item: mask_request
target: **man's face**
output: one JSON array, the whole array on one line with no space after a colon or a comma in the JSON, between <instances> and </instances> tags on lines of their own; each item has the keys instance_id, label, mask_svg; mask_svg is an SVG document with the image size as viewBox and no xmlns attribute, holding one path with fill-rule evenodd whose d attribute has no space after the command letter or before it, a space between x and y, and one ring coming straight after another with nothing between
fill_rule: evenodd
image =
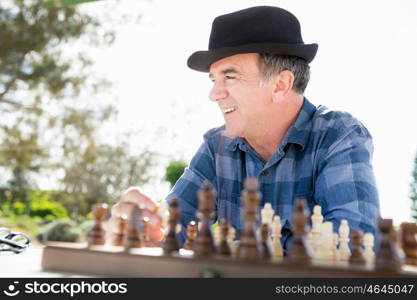
<instances>
[{"instance_id":1,"label":"man's face","mask_svg":"<svg viewBox=\"0 0 417 300\"><path fill-rule=\"evenodd\" d=\"M225 120L226 126L226 134L233 137L238 136L249 138L257 138L263 131L266 117L270 108L271 99L273 91L273 86L269 83L261 84L261 75L258 64L258 54L252 53L247 54L240 54L228 57L215 62L210 67L210 78L213 82L212 90L210 91L209 98L218 104Z\"/></svg>"}]
</instances>

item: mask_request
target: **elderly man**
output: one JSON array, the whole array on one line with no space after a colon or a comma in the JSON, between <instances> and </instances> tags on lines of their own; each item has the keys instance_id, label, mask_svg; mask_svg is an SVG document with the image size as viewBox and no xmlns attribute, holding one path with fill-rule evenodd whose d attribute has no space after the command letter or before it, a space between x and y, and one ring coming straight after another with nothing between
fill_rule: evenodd
<instances>
[{"instance_id":1,"label":"elderly man","mask_svg":"<svg viewBox=\"0 0 417 300\"><path fill-rule=\"evenodd\" d=\"M303 96L310 74L309 64L314 58L318 48L318 44L306 44L302 41L300 26L296 17L286 10L275 7L262 6L249 8L217 17L213 22L208 51L195 52L188 58L188 66L196 71L208 72L213 85L209 95L211 101L218 105L226 124L208 131L204 136L204 141L182 176L167 197L167 202L175 196L180 200L181 222L184 228L191 220L196 220L197 201L196 192L206 180L212 183L217 193L216 206L216 218L228 220L239 232L242 228L240 196L245 178L254 177L258 179L262 196L261 206L268 202L283 221L282 242L285 248L291 235L290 229L294 198L304 197L311 212L314 205L321 205L324 221L332 221L336 229L342 219L347 219L351 228L359 228L363 231L375 233L375 220L379 215L379 202L371 163L372 139L367 129L356 119L347 113L329 110L322 106L316 107ZM152 220L149 233L154 241L161 240L160 221L155 215L156 208L152 201L137 189L130 189L113 209L113 215L117 216L123 211L122 205L125 201L145 204L146 213ZM182 242L185 236L182 230Z\"/></svg>"}]
</instances>

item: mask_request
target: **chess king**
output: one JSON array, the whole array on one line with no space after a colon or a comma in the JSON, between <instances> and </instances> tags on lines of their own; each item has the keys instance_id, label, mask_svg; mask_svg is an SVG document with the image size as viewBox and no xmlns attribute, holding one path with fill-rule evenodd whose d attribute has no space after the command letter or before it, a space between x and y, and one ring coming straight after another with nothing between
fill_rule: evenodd
<instances>
[{"instance_id":1,"label":"chess king","mask_svg":"<svg viewBox=\"0 0 417 300\"><path fill-rule=\"evenodd\" d=\"M371 162L373 147L371 135L361 122L348 113L330 110L312 103L304 95L310 76L310 65L317 53L318 45L304 43L299 22L293 14L279 7L259 6L245 9L216 17L213 22L207 50L194 52L186 62L191 69L202 72L208 72L212 85L209 98L224 117L225 124L205 133L203 142L191 161L189 166L166 198L168 202L175 197L179 200L182 229L180 240L184 242L186 233L185 229L190 222L197 219L196 212L198 205L197 192L206 180L215 187L216 195L214 217L218 220L226 219L236 230L238 235L243 229L243 223L240 213L242 204L240 196L246 177L257 178L262 197L259 206L270 203L276 215L280 215L282 226L282 243L285 250L291 237L293 207L296 198L304 198L311 213L315 205L321 205L324 221L333 222L333 228L338 229L342 219L347 219L350 228L357 228L365 232L376 233L376 220L379 215L379 201ZM140 203L144 208L144 214L149 218L148 233L151 240L160 241L163 237L161 222L155 203L137 188L129 188L112 210L112 221L125 212L123 204L127 202ZM356 88L353 80L349 88Z\"/></svg>"}]
</instances>

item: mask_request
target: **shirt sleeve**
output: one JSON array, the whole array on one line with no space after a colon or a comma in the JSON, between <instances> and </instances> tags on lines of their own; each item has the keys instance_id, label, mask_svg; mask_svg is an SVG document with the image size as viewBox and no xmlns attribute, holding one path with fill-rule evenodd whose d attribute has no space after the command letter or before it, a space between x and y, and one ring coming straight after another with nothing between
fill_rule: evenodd
<instances>
[{"instance_id":1,"label":"shirt sleeve","mask_svg":"<svg viewBox=\"0 0 417 300\"><path fill-rule=\"evenodd\" d=\"M380 208L376 184L371 163L373 150L372 137L364 126L360 122L346 128L338 129L333 128L337 133L337 139L323 147L322 156L318 163L316 180L315 185L315 199L318 205L322 207L323 216L325 221L332 221L337 232L341 219L347 219L350 229L359 229L363 232L370 232L374 234L377 241L378 238L376 227L376 222L380 214Z\"/></svg>"},{"instance_id":2,"label":"shirt sleeve","mask_svg":"<svg viewBox=\"0 0 417 300\"><path fill-rule=\"evenodd\" d=\"M208 181L213 184L215 177L215 166L214 153L211 151L207 140L205 140L192 159L189 166L185 169L183 174L173 187L166 199L168 202L173 198L177 198L179 201L179 208L181 213L180 218L180 222L182 226L182 229L178 237L181 245L185 242L186 236L186 228L190 221L196 220L196 212L198 208L198 202L197 193L205 181Z\"/></svg>"}]
</instances>

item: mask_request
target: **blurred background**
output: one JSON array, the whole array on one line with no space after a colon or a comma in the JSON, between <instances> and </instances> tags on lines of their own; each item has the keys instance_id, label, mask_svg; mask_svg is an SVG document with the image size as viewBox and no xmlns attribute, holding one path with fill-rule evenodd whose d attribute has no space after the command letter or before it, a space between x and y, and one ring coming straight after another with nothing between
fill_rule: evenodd
<instances>
[{"instance_id":1,"label":"blurred background","mask_svg":"<svg viewBox=\"0 0 417 300\"><path fill-rule=\"evenodd\" d=\"M324 105L331 109L347 111L359 119L373 135L375 149L373 163L380 196L382 217L394 219L395 224L416 219L417 205L417 0L338 0L247 1L133 0L0 0L0 225L42 236L58 228L66 234L66 240L82 240L91 225L91 206L95 203L114 203L125 189L131 186L138 186L155 201L161 202L199 146L206 131L223 124L223 119L215 104L207 100L211 83L206 74L187 69L186 60L193 51L206 50L212 21L218 15L257 5L273 5L288 9L300 19L304 43L319 43L318 53L311 65L312 75L305 96L316 105Z\"/></svg>"}]
</instances>

